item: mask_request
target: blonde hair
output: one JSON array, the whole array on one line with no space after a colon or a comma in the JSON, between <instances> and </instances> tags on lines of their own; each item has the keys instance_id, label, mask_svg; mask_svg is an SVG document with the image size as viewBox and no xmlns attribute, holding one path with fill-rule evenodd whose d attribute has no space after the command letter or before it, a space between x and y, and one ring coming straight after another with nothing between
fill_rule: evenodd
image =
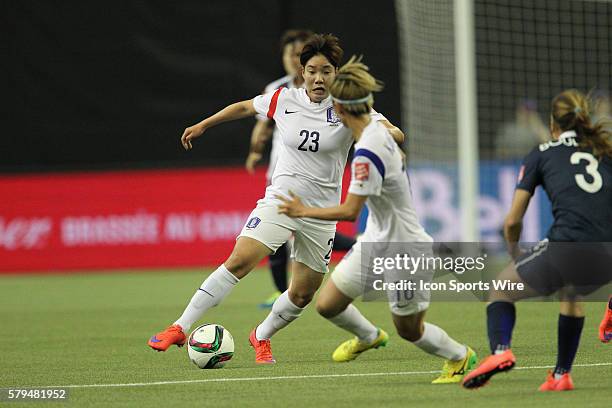
<instances>
[{"instance_id":1,"label":"blonde hair","mask_svg":"<svg viewBox=\"0 0 612 408\"><path fill-rule=\"evenodd\" d=\"M361 62L362 57L352 56L350 60L340 68L330 88L330 93L335 101L341 104L346 111L351 114L357 116L363 114L369 113L373 105L374 100L371 92L380 92L383 88L384 84L375 78L369 73L369 69L365 64ZM362 99L364 102L357 102Z\"/></svg>"},{"instance_id":2,"label":"blonde hair","mask_svg":"<svg viewBox=\"0 0 612 408\"><path fill-rule=\"evenodd\" d=\"M595 123L591 123L591 97L575 89L570 89L564 91L555 97L552 102L551 117L554 124L562 131L574 130L578 136L577 139L581 147L592 149L594 155L599 158L603 156L608 156L612 157L612 134L609 129L611 125L609 119L603 118Z\"/></svg>"}]
</instances>

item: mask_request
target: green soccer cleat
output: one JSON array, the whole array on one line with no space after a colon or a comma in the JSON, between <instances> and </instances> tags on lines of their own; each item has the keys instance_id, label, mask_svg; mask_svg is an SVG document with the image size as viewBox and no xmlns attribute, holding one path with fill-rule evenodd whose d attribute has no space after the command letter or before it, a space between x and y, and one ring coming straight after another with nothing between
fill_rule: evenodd
<instances>
[{"instance_id":1,"label":"green soccer cleat","mask_svg":"<svg viewBox=\"0 0 612 408\"><path fill-rule=\"evenodd\" d=\"M389 338L388 334L383 330L379 328L377 338L371 343L363 343L356 337L347 341L346 341L336 348L332 356L333 361L338 362L347 362L355 359L363 352L367 350L386 346Z\"/></svg>"},{"instance_id":2,"label":"green soccer cleat","mask_svg":"<svg viewBox=\"0 0 612 408\"><path fill-rule=\"evenodd\" d=\"M467 352L465 358L457 361L447 360L444 364L441 375L436 379L432 381L432 384L442 384L457 383L461 381L466 373L467 373L477 364L477 354L468 346L466 346Z\"/></svg>"}]
</instances>

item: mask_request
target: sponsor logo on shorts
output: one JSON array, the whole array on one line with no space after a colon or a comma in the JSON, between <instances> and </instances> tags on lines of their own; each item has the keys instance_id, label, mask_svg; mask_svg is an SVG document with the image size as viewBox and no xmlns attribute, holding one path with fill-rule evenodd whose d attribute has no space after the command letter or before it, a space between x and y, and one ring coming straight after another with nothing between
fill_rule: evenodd
<instances>
[{"instance_id":1,"label":"sponsor logo on shorts","mask_svg":"<svg viewBox=\"0 0 612 408\"><path fill-rule=\"evenodd\" d=\"M246 225L247 230L248 229L252 229L256 228L261 221L261 219L257 217L251 217L253 218L249 219Z\"/></svg>"},{"instance_id":2,"label":"sponsor logo on shorts","mask_svg":"<svg viewBox=\"0 0 612 408\"><path fill-rule=\"evenodd\" d=\"M367 181L369 178L369 163L356 163L355 166L355 179L359 181Z\"/></svg>"}]
</instances>

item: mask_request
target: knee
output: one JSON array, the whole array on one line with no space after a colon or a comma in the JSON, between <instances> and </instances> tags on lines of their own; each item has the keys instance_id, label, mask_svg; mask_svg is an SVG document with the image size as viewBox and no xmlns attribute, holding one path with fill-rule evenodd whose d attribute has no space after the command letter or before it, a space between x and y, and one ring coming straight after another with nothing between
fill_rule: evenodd
<instances>
[{"instance_id":1,"label":"knee","mask_svg":"<svg viewBox=\"0 0 612 408\"><path fill-rule=\"evenodd\" d=\"M316 309L319 314L323 317L327 319L333 318L343 311L342 310L338 310L338 308L328 303L324 302L318 301L316 305Z\"/></svg>"},{"instance_id":2,"label":"knee","mask_svg":"<svg viewBox=\"0 0 612 408\"><path fill-rule=\"evenodd\" d=\"M291 302L296 306L302 308L306 307L313 299L314 293L306 290L300 290L292 291L290 288L288 295Z\"/></svg>"},{"instance_id":3,"label":"knee","mask_svg":"<svg viewBox=\"0 0 612 408\"><path fill-rule=\"evenodd\" d=\"M224 265L236 278L241 279L249 273L253 268L252 262L245 256L236 253L232 253L229 257L224 263Z\"/></svg>"},{"instance_id":4,"label":"knee","mask_svg":"<svg viewBox=\"0 0 612 408\"><path fill-rule=\"evenodd\" d=\"M396 327L398 335L408 341L413 342L418 341L423 336L424 330L423 324L420 324L416 322L413 324L405 325L399 326L401 327Z\"/></svg>"}]
</instances>

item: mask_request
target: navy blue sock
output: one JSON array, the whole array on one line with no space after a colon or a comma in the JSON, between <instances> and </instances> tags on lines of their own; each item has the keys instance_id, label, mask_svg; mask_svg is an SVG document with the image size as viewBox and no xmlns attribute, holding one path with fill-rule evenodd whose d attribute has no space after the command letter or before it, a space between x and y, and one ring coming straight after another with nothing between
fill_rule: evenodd
<instances>
[{"instance_id":1,"label":"navy blue sock","mask_svg":"<svg viewBox=\"0 0 612 408\"><path fill-rule=\"evenodd\" d=\"M278 291L282 293L286 291L288 286L287 283L287 275L288 253L287 245L283 244L275 253L269 256L269 265L271 270L274 283Z\"/></svg>"},{"instance_id":2,"label":"navy blue sock","mask_svg":"<svg viewBox=\"0 0 612 408\"><path fill-rule=\"evenodd\" d=\"M488 334L491 352L493 353L497 350L504 350L510 348L512 333L514 326L516 317L516 313L514 304L510 302L496 301L487 306L487 322Z\"/></svg>"},{"instance_id":3,"label":"navy blue sock","mask_svg":"<svg viewBox=\"0 0 612 408\"><path fill-rule=\"evenodd\" d=\"M559 314L558 325L558 349L557 362L554 373L557 374L563 374L571 371L571 367L577 351L584 323L584 317L573 317Z\"/></svg>"}]
</instances>

